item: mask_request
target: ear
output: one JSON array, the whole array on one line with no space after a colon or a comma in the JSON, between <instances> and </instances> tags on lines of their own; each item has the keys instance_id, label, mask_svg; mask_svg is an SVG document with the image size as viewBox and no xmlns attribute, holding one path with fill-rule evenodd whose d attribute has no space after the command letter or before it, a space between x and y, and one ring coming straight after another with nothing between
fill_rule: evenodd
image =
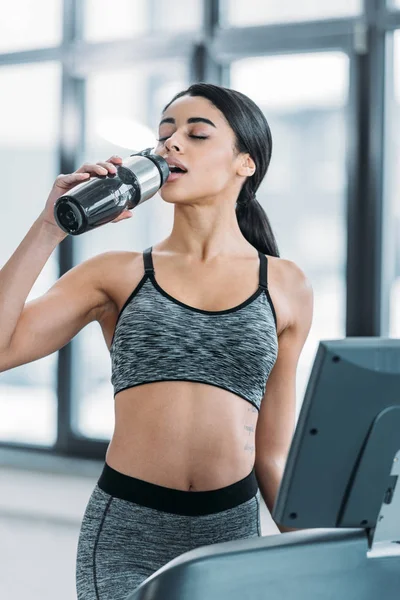
<instances>
[{"instance_id":1,"label":"ear","mask_svg":"<svg viewBox=\"0 0 400 600\"><path fill-rule=\"evenodd\" d=\"M251 177L254 173L256 171L256 167L255 163L249 154L243 154L239 156L238 168L237 169L237 174L244 177Z\"/></svg>"}]
</instances>

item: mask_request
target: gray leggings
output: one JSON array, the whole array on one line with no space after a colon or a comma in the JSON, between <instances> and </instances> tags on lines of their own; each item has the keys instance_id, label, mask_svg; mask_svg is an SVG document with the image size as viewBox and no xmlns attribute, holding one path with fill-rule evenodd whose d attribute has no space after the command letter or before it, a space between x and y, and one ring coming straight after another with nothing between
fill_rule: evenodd
<instances>
[{"instance_id":1,"label":"gray leggings","mask_svg":"<svg viewBox=\"0 0 400 600\"><path fill-rule=\"evenodd\" d=\"M105 463L103 471L90 497L82 521L77 550L76 581L78 600L125 600L141 582L174 558L186 552L205 545L260 536L260 494L254 469L245 478L226 487L215 490L192 492L164 487L125 475L113 469Z\"/></svg>"}]
</instances>

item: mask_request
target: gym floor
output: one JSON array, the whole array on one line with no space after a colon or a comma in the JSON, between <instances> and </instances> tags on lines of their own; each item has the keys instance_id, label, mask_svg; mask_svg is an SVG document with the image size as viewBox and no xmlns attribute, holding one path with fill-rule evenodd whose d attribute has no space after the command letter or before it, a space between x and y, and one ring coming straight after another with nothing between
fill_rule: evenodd
<instances>
[{"instance_id":1,"label":"gym floor","mask_svg":"<svg viewBox=\"0 0 400 600\"><path fill-rule=\"evenodd\" d=\"M80 525L86 504L102 468L102 463L95 461L59 461L59 465L47 466L42 470L37 466L32 470L25 470L20 466L6 465L0 466L1 493L0 498L0 598L9 598L13 600L70 600L76 597L75 586L75 557ZM279 532L262 502L261 522L263 535L273 535Z\"/></svg>"}]
</instances>

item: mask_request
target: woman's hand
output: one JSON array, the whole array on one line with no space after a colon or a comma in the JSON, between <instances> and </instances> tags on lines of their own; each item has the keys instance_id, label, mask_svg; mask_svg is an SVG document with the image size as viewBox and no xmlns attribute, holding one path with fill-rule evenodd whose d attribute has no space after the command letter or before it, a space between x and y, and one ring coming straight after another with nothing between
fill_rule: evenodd
<instances>
[{"instance_id":1,"label":"woman's hand","mask_svg":"<svg viewBox=\"0 0 400 600\"><path fill-rule=\"evenodd\" d=\"M104 162L99 161L95 164L87 163L84 164L74 172L70 174L61 174L57 176L49 195L44 209L41 214L43 221L55 227L60 231L62 231L58 225L54 217L54 204L59 197L65 194L78 184L88 180L91 176L113 174L117 172L116 167L122 164L122 158L114 155ZM118 217L111 222L115 223L121 220L132 217L132 213L127 209L122 212Z\"/></svg>"}]
</instances>

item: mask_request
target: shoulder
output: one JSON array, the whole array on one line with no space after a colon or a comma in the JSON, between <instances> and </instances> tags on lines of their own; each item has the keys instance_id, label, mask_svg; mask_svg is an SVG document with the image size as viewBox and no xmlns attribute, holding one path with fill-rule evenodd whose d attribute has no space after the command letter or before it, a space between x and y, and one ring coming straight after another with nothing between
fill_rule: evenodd
<instances>
[{"instance_id":1,"label":"shoulder","mask_svg":"<svg viewBox=\"0 0 400 600\"><path fill-rule=\"evenodd\" d=\"M141 252L128 251L110 250L93 256L85 260L82 264L87 266L87 268L95 268L100 275L106 275L110 274L110 269L113 267L124 267L125 265L142 256Z\"/></svg>"},{"instance_id":2,"label":"shoulder","mask_svg":"<svg viewBox=\"0 0 400 600\"><path fill-rule=\"evenodd\" d=\"M136 263L142 262L142 252L112 250L101 253L87 259L80 264L80 268L93 273L99 284L106 292L116 279L120 279L123 272L126 268L130 268Z\"/></svg>"},{"instance_id":3,"label":"shoulder","mask_svg":"<svg viewBox=\"0 0 400 600\"><path fill-rule=\"evenodd\" d=\"M282 283L284 283L287 291L297 292L301 291L305 292L312 289L311 282L303 270L293 261L281 258L269 257L276 260L277 268L280 274Z\"/></svg>"},{"instance_id":4,"label":"shoulder","mask_svg":"<svg viewBox=\"0 0 400 600\"><path fill-rule=\"evenodd\" d=\"M313 290L311 282L309 278L303 270L293 261L277 257L268 256L267 258L273 272L274 281L286 302L287 308L287 317L284 329L295 326L301 323L304 327L309 329L311 323L313 311Z\"/></svg>"},{"instance_id":5,"label":"shoulder","mask_svg":"<svg viewBox=\"0 0 400 600\"><path fill-rule=\"evenodd\" d=\"M81 268L86 270L92 274L92 279L97 287L103 292L104 298L103 305L99 307L96 320L101 321L103 317L106 313L115 311L119 304L119 297L123 291L123 284L131 282L135 279L135 271L137 271L139 276L143 270L142 252L110 250L96 255L87 259L80 264Z\"/></svg>"}]
</instances>

